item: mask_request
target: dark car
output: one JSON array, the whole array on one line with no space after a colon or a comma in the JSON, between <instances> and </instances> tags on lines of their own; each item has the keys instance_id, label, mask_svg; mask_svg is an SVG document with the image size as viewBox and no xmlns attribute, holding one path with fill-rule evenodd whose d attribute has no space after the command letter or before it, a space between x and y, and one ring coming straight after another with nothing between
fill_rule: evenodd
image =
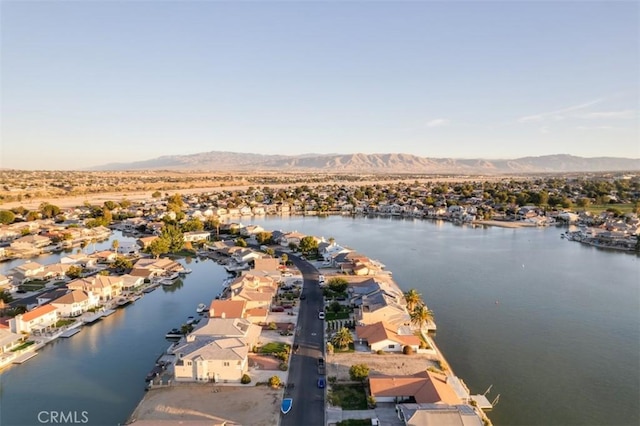
<instances>
[{"instance_id":1,"label":"dark car","mask_svg":"<svg viewBox=\"0 0 640 426\"><path fill-rule=\"evenodd\" d=\"M318 379L317 384L318 388L322 388L321 389L325 387L325 379L321 377L321 378Z\"/></svg>"},{"instance_id":2,"label":"dark car","mask_svg":"<svg viewBox=\"0 0 640 426\"><path fill-rule=\"evenodd\" d=\"M299 298L300 300L304 300L306 299L306 295L302 294L302 296L301 294Z\"/></svg>"}]
</instances>

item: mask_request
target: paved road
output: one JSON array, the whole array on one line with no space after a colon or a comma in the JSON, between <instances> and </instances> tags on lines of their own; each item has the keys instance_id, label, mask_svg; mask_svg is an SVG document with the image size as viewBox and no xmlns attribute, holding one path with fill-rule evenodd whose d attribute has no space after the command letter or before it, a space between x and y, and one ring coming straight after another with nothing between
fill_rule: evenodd
<instances>
[{"instance_id":1,"label":"paved road","mask_svg":"<svg viewBox=\"0 0 640 426\"><path fill-rule=\"evenodd\" d=\"M293 405L291 411L285 415L281 415L281 426L325 426L325 389L318 389L317 383L319 376L317 369L317 361L319 357L324 357L324 320L318 319L318 314L323 306L322 292L318 283L318 271L309 263L300 259L294 255L287 253L288 257L303 274L304 284L303 294L307 298L301 301L298 319L298 326L294 342L299 347L297 353L293 353L290 363L289 380L294 386L286 390L285 397L293 397Z\"/></svg>"}]
</instances>

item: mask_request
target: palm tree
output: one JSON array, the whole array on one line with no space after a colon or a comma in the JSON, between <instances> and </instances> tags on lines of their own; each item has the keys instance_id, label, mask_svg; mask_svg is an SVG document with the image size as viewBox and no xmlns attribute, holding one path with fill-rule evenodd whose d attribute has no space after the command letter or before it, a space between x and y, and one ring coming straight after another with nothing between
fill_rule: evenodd
<instances>
[{"instance_id":1,"label":"palm tree","mask_svg":"<svg viewBox=\"0 0 640 426\"><path fill-rule=\"evenodd\" d=\"M410 312L411 323L417 326L421 329L429 322L433 321L434 315L432 311L428 309L425 305L418 305Z\"/></svg>"},{"instance_id":2,"label":"palm tree","mask_svg":"<svg viewBox=\"0 0 640 426\"><path fill-rule=\"evenodd\" d=\"M117 239L112 241L112 247L114 250L116 254L117 257L118 253L119 241Z\"/></svg>"},{"instance_id":3,"label":"palm tree","mask_svg":"<svg viewBox=\"0 0 640 426\"><path fill-rule=\"evenodd\" d=\"M414 289L410 289L409 291L404 294L407 306L407 308L409 312L413 312L415 308L416 307L424 304L422 300L421 295Z\"/></svg>"},{"instance_id":4,"label":"palm tree","mask_svg":"<svg viewBox=\"0 0 640 426\"><path fill-rule=\"evenodd\" d=\"M351 333L347 327L343 327L333 336L332 340L332 344L340 348L340 349L344 349L348 348L349 344L353 343L353 337Z\"/></svg>"}]
</instances>

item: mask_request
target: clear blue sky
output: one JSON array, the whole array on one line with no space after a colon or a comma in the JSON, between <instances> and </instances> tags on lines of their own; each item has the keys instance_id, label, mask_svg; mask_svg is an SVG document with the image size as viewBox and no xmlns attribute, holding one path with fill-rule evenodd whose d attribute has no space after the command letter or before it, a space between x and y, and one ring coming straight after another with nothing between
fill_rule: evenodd
<instances>
[{"instance_id":1,"label":"clear blue sky","mask_svg":"<svg viewBox=\"0 0 640 426\"><path fill-rule=\"evenodd\" d=\"M1 1L1 132L0 167L26 169L74 169L107 163L143 160L165 155L218 151L251 152L269 154L404 152L427 157L480 158L492 159L564 153L588 157L601 156L640 157L639 126L640 92L640 10L638 1L435 2L431 1L272 1L248 2L185 1Z\"/></svg>"}]
</instances>

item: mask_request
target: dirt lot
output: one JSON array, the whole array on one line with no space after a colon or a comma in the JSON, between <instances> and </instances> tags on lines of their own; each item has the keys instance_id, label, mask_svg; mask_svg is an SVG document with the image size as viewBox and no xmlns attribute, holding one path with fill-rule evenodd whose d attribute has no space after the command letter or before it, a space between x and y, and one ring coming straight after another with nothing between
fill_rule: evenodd
<instances>
[{"instance_id":1,"label":"dirt lot","mask_svg":"<svg viewBox=\"0 0 640 426\"><path fill-rule=\"evenodd\" d=\"M409 355L397 354L386 354L382 355L357 352L353 353L328 355L327 360L327 377L335 376L339 380L350 380L349 373L349 368L355 364L366 364L370 370L370 374L399 375L409 375L424 371L430 366L437 366L436 360L435 356L419 354Z\"/></svg>"},{"instance_id":2,"label":"dirt lot","mask_svg":"<svg viewBox=\"0 0 640 426\"><path fill-rule=\"evenodd\" d=\"M265 386L217 386L209 384L207 385L196 385L174 386L149 391L130 419L133 424L188 424L231 425L271 426L279 424L280 408L282 391L269 388Z\"/></svg>"}]
</instances>

